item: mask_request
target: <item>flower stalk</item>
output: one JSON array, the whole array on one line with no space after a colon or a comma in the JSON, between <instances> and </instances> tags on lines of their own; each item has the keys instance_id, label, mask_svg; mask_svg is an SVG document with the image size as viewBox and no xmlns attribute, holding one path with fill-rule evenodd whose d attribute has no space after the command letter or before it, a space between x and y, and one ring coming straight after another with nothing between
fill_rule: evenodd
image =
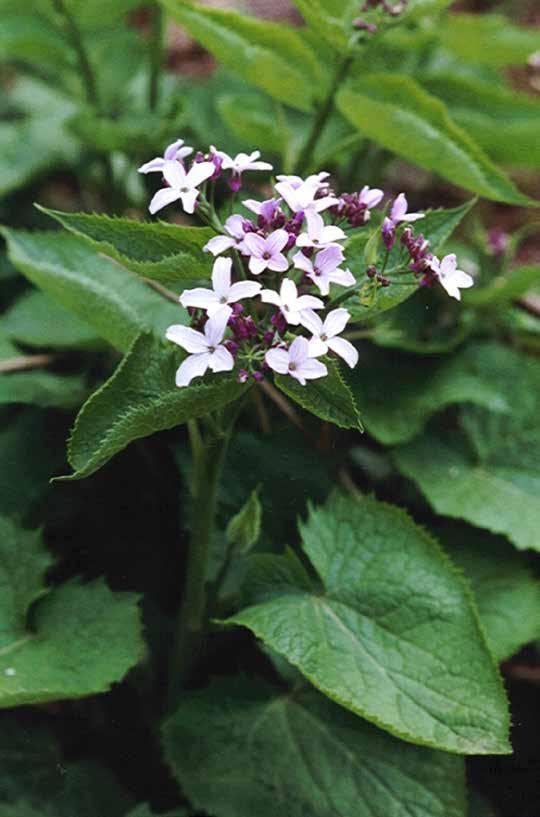
<instances>
[{"instance_id":1,"label":"flower stalk","mask_svg":"<svg viewBox=\"0 0 540 817\"><path fill-rule=\"evenodd\" d=\"M152 13L152 22L151 37L149 51L150 65L148 95L148 102L150 111L156 111L159 100L159 93L160 77L163 55L164 21L163 11L159 3L155 3Z\"/></svg>"}]
</instances>

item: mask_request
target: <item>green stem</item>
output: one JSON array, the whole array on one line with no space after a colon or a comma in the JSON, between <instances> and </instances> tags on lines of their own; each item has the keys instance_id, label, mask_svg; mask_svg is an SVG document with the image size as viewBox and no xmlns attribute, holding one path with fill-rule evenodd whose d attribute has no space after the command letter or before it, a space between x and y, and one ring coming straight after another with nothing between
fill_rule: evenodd
<instances>
[{"instance_id":1,"label":"green stem","mask_svg":"<svg viewBox=\"0 0 540 817\"><path fill-rule=\"evenodd\" d=\"M150 60L150 67L148 97L149 108L152 111L156 110L159 99L159 85L160 75L163 58L164 17L162 7L156 3L153 10L151 39L149 52Z\"/></svg>"},{"instance_id":2,"label":"green stem","mask_svg":"<svg viewBox=\"0 0 540 817\"><path fill-rule=\"evenodd\" d=\"M189 427L193 458L193 504L192 527L187 563L183 598L178 620L176 642L173 649L169 674L169 704L171 708L175 705L182 688L188 679L199 655L207 624L207 602L206 585L208 561L214 532L220 476L234 424L233 418L226 429L203 440L194 424Z\"/></svg>"},{"instance_id":3,"label":"green stem","mask_svg":"<svg viewBox=\"0 0 540 817\"><path fill-rule=\"evenodd\" d=\"M311 162L314 150L334 109L336 94L348 73L354 58L351 54L348 54L339 65L327 96L317 112L313 122L312 127L305 144L295 164L293 174L303 174L309 166Z\"/></svg>"},{"instance_id":4,"label":"green stem","mask_svg":"<svg viewBox=\"0 0 540 817\"><path fill-rule=\"evenodd\" d=\"M73 48L76 54L87 97L89 103L99 111L101 110L99 95L96 79L80 32L75 20L67 6L65 5L64 0L52 0L52 4L58 13L63 19L66 36Z\"/></svg>"}]
</instances>

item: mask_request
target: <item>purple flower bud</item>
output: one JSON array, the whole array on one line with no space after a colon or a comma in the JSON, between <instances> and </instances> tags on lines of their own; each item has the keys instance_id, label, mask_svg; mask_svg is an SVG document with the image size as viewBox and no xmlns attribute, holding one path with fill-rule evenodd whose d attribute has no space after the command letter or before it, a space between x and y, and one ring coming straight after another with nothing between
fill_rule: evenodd
<instances>
[{"instance_id":1,"label":"purple flower bud","mask_svg":"<svg viewBox=\"0 0 540 817\"><path fill-rule=\"evenodd\" d=\"M197 151L194 157L194 163L201 163L205 161L205 159L204 155L201 151Z\"/></svg>"},{"instance_id":2,"label":"purple flower bud","mask_svg":"<svg viewBox=\"0 0 540 817\"><path fill-rule=\"evenodd\" d=\"M285 225L286 219L285 215L282 211L278 209L275 214L271 222L272 229L281 229Z\"/></svg>"},{"instance_id":3,"label":"purple flower bud","mask_svg":"<svg viewBox=\"0 0 540 817\"><path fill-rule=\"evenodd\" d=\"M242 185L241 177L239 173L233 171L229 180L228 184L231 191L235 193L239 191Z\"/></svg>"},{"instance_id":4,"label":"purple flower bud","mask_svg":"<svg viewBox=\"0 0 540 817\"><path fill-rule=\"evenodd\" d=\"M244 306L240 303L237 302L232 305L233 314L236 315L240 315L244 310Z\"/></svg>"},{"instance_id":5,"label":"purple flower bud","mask_svg":"<svg viewBox=\"0 0 540 817\"><path fill-rule=\"evenodd\" d=\"M218 154L214 153L211 159L215 167L215 171L211 177L211 181L216 181L220 177L222 170L222 166L223 160Z\"/></svg>"},{"instance_id":6,"label":"purple flower bud","mask_svg":"<svg viewBox=\"0 0 540 817\"><path fill-rule=\"evenodd\" d=\"M263 373L259 371L255 371L252 375L254 380L257 382L260 382L265 379Z\"/></svg>"},{"instance_id":7,"label":"purple flower bud","mask_svg":"<svg viewBox=\"0 0 540 817\"><path fill-rule=\"evenodd\" d=\"M288 240L283 250L283 252L287 252L293 248L295 246L297 237L294 233L290 233Z\"/></svg>"},{"instance_id":8,"label":"purple flower bud","mask_svg":"<svg viewBox=\"0 0 540 817\"><path fill-rule=\"evenodd\" d=\"M266 345L271 345L274 339L275 335L275 331L271 330L269 330L263 334L263 343Z\"/></svg>"},{"instance_id":9,"label":"purple flower bud","mask_svg":"<svg viewBox=\"0 0 540 817\"><path fill-rule=\"evenodd\" d=\"M231 354L231 355L235 356L238 352L239 346L237 342L230 340L228 340L224 342L225 346Z\"/></svg>"},{"instance_id":10,"label":"purple flower bud","mask_svg":"<svg viewBox=\"0 0 540 817\"><path fill-rule=\"evenodd\" d=\"M375 34L377 31L377 26L364 20L360 18L356 18L352 23L353 27L357 30L363 30L371 34Z\"/></svg>"},{"instance_id":11,"label":"purple flower bud","mask_svg":"<svg viewBox=\"0 0 540 817\"><path fill-rule=\"evenodd\" d=\"M262 215L259 215L257 219L257 225L259 229L264 230L266 227L268 223L267 219Z\"/></svg>"},{"instance_id":12,"label":"purple flower bud","mask_svg":"<svg viewBox=\"0 0 540 817\"><path fill-rule=\"evenodd\" d=\"M251 220L245 219L242 223L242 229L243 229L245 233L255 232L257 231L255 226Z\"/></svg>"},{"instance_id":13,"label":"purple flower bud","mask_svg":"<svg viewBox=\"0 0 540 817\"><path fill-rule=\"evenodd\" d=\"M394 245L396 236L395 231L395 226L393 222L387 217L384 218L382 229L382 235L383 241L387 249L391 250Z\"/></svg>"},{"instance_id":14,"label":"purple flower bud","mask_svg":"<svg viewBox=\"0 0 540 817\"><path fill-rule=\"evenodd\" d=\"M282 334L286 331L287 327L287 322L280 311L273 314L271 318L271 322L274 327Z\"/></svg>"},{"instance_id":15,"label":"purple flower bud","mask_svg":"<svg viewBox=\"0 0 540 817\"><path fill-rule=\"evenodd\" d=\"M372 279L377 275L377 271L376 267L372 265L367 268L366 272L367 278Z\"/></svg>"},{"instance_id":16,"label":"purple flower bud","mask_svg":"<svg viewBox=\"0 0 540 817\"><path fill-rule=\"evenodd\" d=\"M492 254L496 256L500 256L505 254L509 245L509 235L505 232L496 228L489 231L487 238L488 246Z\"/></svg>"},{"instance_id":17,"label":"purple flower bud","mask_svg":"<svg viewBox=\"0 0 540 817\"><path fill-rule=\"evenodd\" d=\"M238 373L237 380L238 383L246 383L249 377L249 373L248 371L244 369L240 369Z\"/></svg>"}]
</instances>

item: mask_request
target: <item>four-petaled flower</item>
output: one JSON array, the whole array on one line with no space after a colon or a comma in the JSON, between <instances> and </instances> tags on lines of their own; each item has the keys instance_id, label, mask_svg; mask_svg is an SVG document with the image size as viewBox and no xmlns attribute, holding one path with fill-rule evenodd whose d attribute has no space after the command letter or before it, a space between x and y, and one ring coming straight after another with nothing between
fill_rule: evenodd
<instances>
[{"instance_id":1,"label":"four-petaled flower","mask_svg":"<svg viewBox=\"0 0 540 817\"><path fill-rule=\"evenodd\" d=\"M331 282L343 286L351 286L355 284L355 279L350 270L338 268L340 264L344 259L343 249L337 245L333 245L324 249L311 259L299 251L292 259L295 267L305 272L310 279L318 288L322 295L328 295Z\"/></svg>"},{"instance_id":2,"label":"four-petaled flower","mask_svg":"<svg viewBox=\"0 0 540 817\"><path fill-rule=\"evenodd\" d=\"M210 318L222 310L227 310L230 316L231 311L229 305L243 299L257 296L262 288L260 283L251 281L241 281L231 284L231 278L232 258L217 258L213 265L212 280L213 289L201 288L196 288L184 291L179 299L182 306L204 309Z\"/></svg>"},{"instance_id":3,"label":"four-petaled flower","mask_svg":"<svg viewBox=\"0 0 540 817\"><path fill-rule=\"evenodd\" d=\"M315 359L310 353L308 340L303 337L297 337L291 344L289 348L273 348L266 353L265 360L269 367L280 374L292 376L304 386L307 380L323 377L328 374L327 367L321 362Z\"/></svg>"},{"instance_id":4,"label":"four-petaled flower","mask_svg":"<svg viewBox=\"0 0 540 817\"><path fill-rule=\"evenodd\" d=\"M241 178L243 173L247 171L257 171L272 170L273 166L267 162L259 161L261 151L255 150L250 155L242 152L233 157L222 151L217 150L213 145L210 150L222 160L222 170L231 170L231 179L229 185L234 192L238 191L241 186Z\"/></svg>"},{"instance_id":5,"label":"four-petaled flower","mask_svg":"<svg viewBox=\"0 0 540 817\"><path fill-rule=\"evenodd\" d=\"M231 371L234 367L234 358L222 342L231 310L227 308L220 311L206 322L203 333L181 325L172 325L167 329L166 334L167 339L177 344L189 353L176 372L176 386L181 387L189 386L193 378L204 375L209 367L213 372Z\"/></svg>"},{"instance_id":6,"label":"four-petaled flower","mask_svg":"<svg viewBox=\"0 0 540 817\"><path fill-rule=\"evenodd\" d=\"M358 361L358 353L355 347L348 341L338 336L344 329L351 316L345 308L339 308L330 312L323 322L317 314L310 310L302 314L301 323L314 335L309 344L309 351L311 356L316 357L327 353L329 349L343 359L351 368L355 367Z\"/></svg>"},{"instance_id":7,"label":"four-petaled flower","mask_svg":"<svg viewBox=\"0 0 540 817\"><path fill-rule=\"evenodd\" d=\"M289 262L282 252L289 240L289 233L282 229L278 229L265 238L256 233L250 233L246 234L243 242L244 248L244 253L250 257L249 266L250 271L255 275L259 275L267 269L279 272L283 272L287 270L289 266Z\"/></svg>"},{"instance_id":8,"label":"four-petaled flower","mask_svg":"<svg viewBox=\"0 0 540 817\"><path fill-rule=\"evenodd\" d=\"M241 252L243 251L243 242L245 238L244 223L244 219L241 215L233 214L225 221L224 228L228 235L218 235L209 240L203 248L204 252L209 252L216 256L234 247Z\"/></svg>"},{"instance_id":9,"label":"four-petaled flower","mask_svg":"<svg viewBox=\"0 0 540 817\"><path fill-rule=\"evenodd\" d=\"M292 325L300 325L302 314L305 310L323 309L324 304L319 298L309 295L298 295L298 291L295 282L290 279L286 278L282 282L279 293L273 290L266 289L261 291L261 300L265 303L271 303L278 307L281 311L287 322Z\"/></svg>"},{"instance_id":10,"label":"four-petaled flower","mask_svg":"<svg viewBox=\"0 0 540 817\"><path fill-rule=\"evenodd\" d=\"M163 168L163 176L169 186L158 190L151 200L149 208L151 214L154 214L167 205L179 200L181 201L184 211L190 215L194 212L195 204L199 194L198 186L212 176L215 170L215 165L211 162L194 163L188 173L179 162L167 162Z\"/></svg>"},{"instance_id":11,"label":"four-petaled flower","mask_svg":"<svg viewBox=\"0 0 540 817\"><path fill-rule=\"evenodd\" d=\"M272 221L282 199L276 199L272 198L261 202L251 199L245 200L242 202L245 207L268 222Z\"/></svg>"},{"instance_id":12,"label":"four-petaled flower","mask_svg":"<svg viewBox=\"0 0 540 817\"><path fill-rule=\"evenodd\" d=\"M178 139L167 147L164 152L163 157L157 157L138 168L138 172L145 174L152 172L162 172L164 167L170 162L177 162L182 160L193 153L193 148L188 146L184 146L184 140Z\"/></svg>"},{"instance_id":13,"label":"four-petaled flower","mask_svg":"<svg viewBox=\"0 0 540 817\"><path fill-rule=\"evenodd\" d=\"M279 176L280 181L275 185L275 189L286 202L292 212L296 213L312 211L321 212L340 202L335 196L329 195L318 197L319 191L324 183L324 179L330 174L322 173L315 176L310 176L305 181L295 176Z\"/></svg>"},{"instance_id":14,"label":"four-petaled flower","mask_svg":"<svg viewBox=\"0 0 540 817\"><path fill-rule=\"evenodd\" d=\"M307 225L307 232L298 236L297 243L298 247L306 247L321 249L330 246L347 237L342 229L333 225L325 226L323 218L319 213L310 210L306 211Z\"/></svg>"},{"instance_id":15,"label":"four-petaled flower","mask_svg":"<svg viewBox=\"0 0 540 817\"><path fill-rule=\"evenodd\" d=\"M473 287L474 281L473 277L462 270L457 269L457 256L453 253L446 255L441 261L435 256L431 259L430 266L435 273L438 280L449 295L457 300L461 300L461 294L460 289Z\"/></svg>"}]
</instances>

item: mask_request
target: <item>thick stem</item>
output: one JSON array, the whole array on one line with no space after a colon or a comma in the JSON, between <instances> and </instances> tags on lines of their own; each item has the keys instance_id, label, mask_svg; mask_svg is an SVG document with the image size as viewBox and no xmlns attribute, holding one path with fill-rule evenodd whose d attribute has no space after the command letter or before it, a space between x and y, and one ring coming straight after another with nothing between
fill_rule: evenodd
<instances>
[{"instance_id":1,"label":"thick stem","mask_svg":"<svg viewBox=\"0 0 540 817\"><path fill-rule=\"evenodd\" d=\"M156 110L159 99L159 89L160 75L163 57L164 14L160 5L155 3L152 15L152 28L149 54L150 58L150 65L148 99L149 107L151 111Z\"/></svg>"},{"instance_id":2,"label":"thick stem","mask_svg":"<svg viewBox=\"0 0 540 817\"><path fill-rule=\"evenodd\" d=\"M88 101L88 102L100 112L100 103L98 89L96 79L78 27L74 18L63 0L52 0L52 3L59 15L63 18L65 33L73 48L76 53Z\"/></svg>"},{"instance_id":3,"label":"thick stem","mask_svg":"<svg viewBox=\"0 0 540 817\"><path fill-rule=\"evenodd\" d=\"M354 58L349 54L339 65L330 89L326 98L317 112L313 122L311 130L304 146L295 164L293 174L303 174L309 166L316 146L334 109L336 94L348 73Z\"/></svg>"},{"instance_id":4,"label":"thick stem","mask_svg":"<svg viewBox=\"0 0 540 817\"><path fill-rule=\"evenodd\" d=\"M191 538L189 548L183 598L178 620L176 640L173 650L169 673L169 707L174 707L182 688L189 676L199 654L207 623L207 608L206 585L208 560L214 531L220 477L233 427L232 421L228 428L220 434L214 434L203 442L195 428L190 429L193 458L193 506Z\"/></svg>"}]
</instances>

